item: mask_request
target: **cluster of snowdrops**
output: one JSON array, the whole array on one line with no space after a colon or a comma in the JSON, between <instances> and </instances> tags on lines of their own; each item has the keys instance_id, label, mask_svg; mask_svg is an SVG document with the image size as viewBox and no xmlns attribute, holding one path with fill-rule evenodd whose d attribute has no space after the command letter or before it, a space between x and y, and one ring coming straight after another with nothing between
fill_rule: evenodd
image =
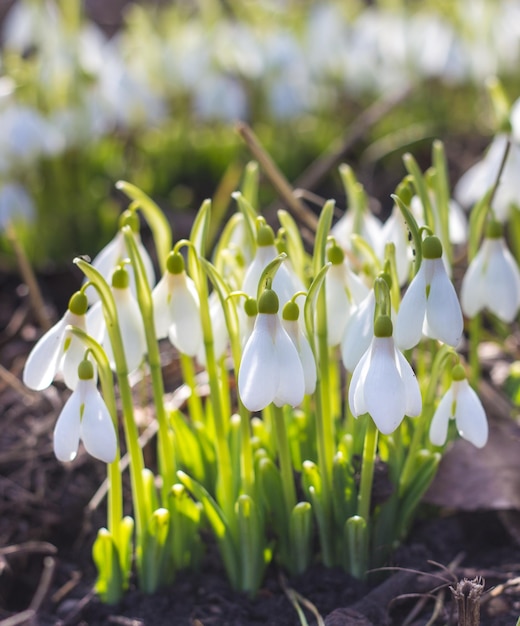
<instances>
[{"instance_id":1,"label":"cluster of snowdrops","mask_svg":"<svg viewBox=\"0 0 520 626\"><path fill-rule=\"evenodd\" d=\"M211 528L231 586L253 594L260 587L267 565L273 561L292 574L304 572L318 557L327 566L340 565L358 578L383 562L406 535L424 493L433 479L445 444L457 432L477 447L484 446L489 435L486 415L474 387L478 384L478 319L485 307L508 324L517 315L520 304L520 273L504 237L505 219L499 221L492 207L497 186L488 188L473 208L469 219L450 198L443 145L434 141L431 168L424 174L409 153L404 159L408 174L396 189L394 211L383 225L370 211L367 194L346 164L339 171L347 193L348 209L335 224L335 201L326 201L320 210L312 245L302 240L301 229L288 211L278 211L279 224L273 227L257 212L258 168L254 162L246 166L240 190L233 194L237 210L222 227L217 241L210 246L211 201L201 204L188 239L173 241L171 229L159 207L137 187L124 181L117 185L131 200L114 239L90 262L78 256L74 261L86 278L62 319L38 341L25 364L24 383L34 389L46 389L58 375L72 391L55 425L54 444L56 456L65 463L75 459L81 439L88 453L108 464L108 526L100 529L92 551L98 570L96 589L105 602L118 602L134 574L141 589L150 592L173 581L180 570L199 567L204 558L203 528ZM145 467L136 420L132 386L147 372L156 427L157 467ZM182 386L165 396L160 343L171 341L182 372ZM123 449L129 457L133 517L124 516L120 458ZM140 215L150 227L161 274L159 280L140 236ZM451 278L455 252L468 251L468 266L458 295ZM384 494L373 490L375 469L386 477Z\"/></svg>"}]
</instances>

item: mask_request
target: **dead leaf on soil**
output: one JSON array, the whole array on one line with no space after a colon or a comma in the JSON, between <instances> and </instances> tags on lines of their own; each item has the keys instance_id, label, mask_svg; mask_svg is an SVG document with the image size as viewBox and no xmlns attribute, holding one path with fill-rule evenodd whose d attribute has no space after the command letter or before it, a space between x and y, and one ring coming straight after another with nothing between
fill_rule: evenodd
<instances>
[{"instance_id":1,"label":"dead leaf on soil","mask_svg":"<svg viewBox=\"0 0 520 626\"><path fill-rule=\"evenodd\" d=\"M425 497L425 501L440 506L461 511L490 510L503 510L520 509L520 426L512 419L500 419L490 419L489 440L485 447L479 450L463 439L456 440L452 446L444 455L434 482Z\"/></svg>"}]
</instances>

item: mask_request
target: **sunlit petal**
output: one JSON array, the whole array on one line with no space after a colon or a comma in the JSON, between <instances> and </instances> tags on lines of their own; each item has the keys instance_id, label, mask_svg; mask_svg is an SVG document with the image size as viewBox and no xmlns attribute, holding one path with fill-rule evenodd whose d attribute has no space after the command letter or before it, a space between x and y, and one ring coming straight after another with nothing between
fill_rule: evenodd
<instances>
[{"instance_id":1,"label":"sunlit petal","mask_svg":"<svg viewBox=\"0 0 520 626\"><path fill-rule=\"evenodd\" d=\"M484 269L488 256L484 242L482 247L475 256L469 265L462 281L461 290L461 306L464 313L467 317L472 318L485 307L485 286L483 282Z\"/></svg>"},{"instance_id":2,"label":"sunlit petal","mask_svg":"<svg viewBox=\"0 0 520 626\"><path fill-rule=\"evenodd\" d=\"M506 323L511 323L517 315L520 305L520 274L517 263L507 248L503 238L488 239L489 252L487 268L484 268L485 276L486 302L487 308Z\"/></svg>"},{"instance_id":3,"label":"sunlit petal","mask_svg":"<svg viewBox=\"0 0 520 626\"><path fill-rule=\"evenodd\" d=\"M348 371L353 372L357 364L370 345L373 335L373 323L375 307L375 296L372 289L368 295L359 306L354 309L346 325L344 334L341 343L341 352L343 364Z\"/></svg>"},{"instance_id":4,"label":"sunlit petal","mask_svg":"<svg viewBox=\"0 0 520 626\"><path fill-rule=\"evenodd\" d=\"M179 351L189 356L195 356L200 348L202 341L202 330L200 318L200 310L198 296L195 288L192 283L191 279L183 274L175 275L176 283L170 305L170 318L171 322L168 335L171 342Z\"/></svg>"},{"instance_id":5,"label":"sunlit petal","mask_svg":"<svg viewBox=\"0 0 520 626\"><path fill-rule=\"evenodd\" d=\"M23 373L23 381L26 386L35 390L42 390L50 386L56 374L61 356L61 347L63 343L64 331L67 324L67 316L65 316L43 335L35 345L31 351L26 361Z\"/></svg>"},{"instance_id":6,"label":"sunlit petal","mask_svg":"<svg viewBox=\"0 0 520 626\"><path fill-rule=\"evenodd\" d=\"M245 407L251 411L259 411L272 402L277 391L279 376L279 369L275 344L275 335L277 316L269 314L259 314L256 319L255 327L246 344L243 353L238 376L238 386L240 397Z\"/></svg>"},{"instance_id":7,"label":"sunlit petal","mask_svg":"<svg viewBox=\"0 0 520 626\"><path fill-rule=\"evenodd\" d=\"M85 393L84 408L80 429L80 435L87 451L90 455L106 463L110 463L115 459L117 448L117 439L113 423L107 408L103 399L92 380L82 382L89 383L89 387Z\"/></svg>"},{"instance_id":8,"label":"sunlit petal","mask_svg":"<svg viewBox=\"0 0 520 626\"><path fill-rule=\"evenodd\" d=\"M81 387L84 381L80 381L76 389L69 398L65 404L58 418L54 431L54 451L58 460L65 462L71 461L76 457L79 444L80 434L80 424L81 408L83 404L83 395Z\"/></svg>"},{"instance_id":9,"label":"sunlit petal","mask_svg":"<svg viewBox=\"0 0 520 626\"><path fill-rule=\"evenodd\" d=\"M118 317L118 321L120 328L126 359L129 374L140 366L146 352L146 342L142 318L140 312L139 307L129 288L114 288L113 291ZM111 361L114 368L112 352L107 342L107 355Z\"/></svg>"},{"instance_id":10,"label":"sunlit petal","mask_svg":"<svg viewBox=\"0 0 520 626\"><path fill-rule=\"evenodd\" d=\"M335 346L339 344L343 335L348 318L350 314L351 303L348 297L343 279L341 266L332 265L326 275L325 282L326 305L327 319L327 336L329 346Z\"/></svg>"},{"instance_id":11,"label":"sunlit petal","mask_svg":"<svg viewBox=\"0 0 520 626\"><path fill-rule=\"evenodd\" d=\"M277 389L273 401L278 406L282 406L286 404L293 406L297 406L302 402L305 392L305 383L303 367L297 350L287 333L278 321L275 339L277 356L279 367L279 377Z\"/></svg>"},{"instance_id":12,"label":"sunlit petal","mask_svg":"<svg viewBox=\"0 0 520 626\"><path fill-rule=\"evenodd\" d=\"M372 343L372 353L370 365L364 383L364 396L367 410L378 428L384 434L390 434L397 428L403 419L406 411L406 401L404 384L397 367L393 338L389 337L375 337Z\"/></svg>"},{"instance_id":13,"label":"sunlit petal","mask_svg":"<svg viewBox=\"0 0 520 626\"><path fill-rule=\"evenodd\" d=\"M166 271L152 291L152 296L154 315L154 322L156 335L157 339L162 339L167 337L169 328L171 324L170 313L170 303L172 296L171 279L170 281L171 274Z\"/></svg>"},{"instance_id":14,"label":"sunlit petal","mask_svg":"<svg viewBox=\"0 0 520 626\"><path fill-rule=\"evenodd\" d=\"M422 408L422 398L417 378L411 366L399 350L396 351L397 356L398 366L405 387L406 403L406 407L405 412L407 416L414 417L420 415Z\"/></svg>"},{"instance_id":15,"label":"sunlit petal","mask_svg":"<svg viewBox=\"0 0 520 626\"><path fill-rule=\"evenodd\" d=\"M460 436L471 442L476 447L481 448L486 444L488 437L488 424L486 415L480 399L467 380L463 380L457 383L453 383L459 385L456 402L456 423Z\"/></svg>"},{"instance_id":16,"label":"sunlit petal","mask_svg":"<svg viewBox=\"0 0 520 626\"><path fill-rule=\"evenodd\" d=\"M442 446L446 442L448 430L449 421L453 416L452 412L453 402L453 391L451 386L441 400L438 405L431 422L429 434L430 441L435 445Z\"/></svg>"},{"instance_id":17,"label":"sunlit petal","mask_svg":"<svg viewBox=\"0 0 520 626\"><path fill-rule=\"evenodd\" d=\"M426 289L425 262L424 260L418 272L413 279L404 295L398 311L395 328L395 341L398 347L402 350L410 349L416 346L421 339L427 300Z\"/></svg>"},{"instance_id":18,"label":"sunlit petal","mask_svg":"<svg viewBox=\"0 0 520 626\"><path fill-rule=\"evenodd\" d=\"M364 381L368 370L370 366L370 361L372 352L371 345L362 356L355 368L352 375L349 388L349 404L352 414L357 417L367 412L363 388Z\"/></svg>"},{"instance_id":19,"label":"sunlit petal","mask_svg":"<svg viewBox=\"0 0 520 626\"><path fill-rule=\"evenodd\" d=\"M432 337L454 347L458 346L461 340L463 332L463 317L459 301L454 287L447 274L441 259L434 259L434 267L426 309L426 317L429 330L433 333Z\"/></svg>"}]
</instances>

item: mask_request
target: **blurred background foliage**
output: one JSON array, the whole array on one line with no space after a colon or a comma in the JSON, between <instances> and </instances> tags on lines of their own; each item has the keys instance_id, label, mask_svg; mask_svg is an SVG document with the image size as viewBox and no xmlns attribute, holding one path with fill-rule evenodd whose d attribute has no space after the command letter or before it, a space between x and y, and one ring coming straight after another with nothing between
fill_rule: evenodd
<instances>
[{"instance_id":1,"label":"blurred background foliage","mask_svg":"<svg viewBox=\"0 0 520 626\"><path fill-rule=\"evenodd\" d=\"M17 0L2 3L0 65L0 259L2 267L11 267L15 260L5 230L12 224L36 267L40 270L64 266L77 254L93 255L112 237L123 200L113 186L118 179L130 180L162 205L176 233L185 234L183 225L202 200L220 190L225 201L238 184L242 167L251 157L236 129L237 120L247 121L290 181L295 179L319 155L346 136L360 114L373 103L400 93L407 95L363 135L347 156L369 193L383 200L405 174L400 155L411 148L418 159L429 159L432 137L444 139L454 180L483 151L495 129L483 84L489 76L498 76L512 98L520 94L518 70L520 59L520 0L471 0L443 1L381 0L372 2L332 0L188 0L147 2L58 0ZM342 199L339 177L334 170L315 191ZM261 204L269 204L276 196L268 184L262 189Z\"/></svg>"}]
</instances>

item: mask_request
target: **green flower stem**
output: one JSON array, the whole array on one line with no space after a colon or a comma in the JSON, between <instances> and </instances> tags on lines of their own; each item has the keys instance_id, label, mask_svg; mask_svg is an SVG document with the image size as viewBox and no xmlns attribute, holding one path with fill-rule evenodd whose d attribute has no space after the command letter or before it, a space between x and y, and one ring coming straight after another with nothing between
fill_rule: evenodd
<instances>
[{"instance_id":1,"label":"green flower stem","mask_svg":"<svg viewBox=\"0 0 520 626\"><path fill-rule=\"evenodd\" d=\"M118 418L116 401L113 382L113 377L108 359L104 350L94 339L81 329L71 325L67 330L83 341L87 349L89 349L95 358L104 401L114 424L114 428L117 436L118 430ZM107 466L108 479L108 505L107 526L109 531L114 538L118 547L120 535L119 529L123 514L122 479L120 464L120 448L118 444L114 461Z\"/></svg>"},{"instance_id":2,"label":"green flower stem","mask_svg":"<svg viewBox=\"0 0 520 626\"><path fill-rule=\"evenodd\" d=\"M374 470L376 457L378 436L378 430L372 418L369 415L365 436L363 452L360 483L358 498L358 515L368 523L370 516Z\"/></svg>"},{"instance_id":3,"label":"green flower stem","mask_svg":"<svg viewBox=\"0 0 520 626\"><path fill-rule=\"evenodd\" d=\"M176 472L172 433L169 424L164 402L164 387L159 347L155 331L153 304L151 291L147 281L143 262L138 250L133 233L130 226L123 226L123 231L127 248L129 252L136 279L137 297L142 317L145 334L155 410L159 428L158 433L158 451L160 472L162 479L162 490L164 503L166 502L170 489L176 481L175 471Z\"/></svg>"},{"instance_id":4,"label":"green flower stem","mask_svg":"<svg viewBox=\"0 0 520 626\"><path fill-rule=\"evenodd\" d=\"M122 338L117 318L117 312L111 289L99 272L83 259L76 257L75 262L84 273L98 291L102 300L108 335L111 343L122 405L122 410L126 444L130 459L130 472L132 487L132 494L136 523L136 533L137 561L140 575L145 574L142 570L142 559L147 525L145 495L142 475L144 467L142 451L139 445L137 428L134 418L134 411L132 393L128 378L128 371Z\"/></svg>"},{"instance_id":5,"label":"green flower stem","mask_svg":"<svg viewBox=\"0 0 520 626\"><path fill-rule=\"evenodd\" d=\"M292 463L290 449L285 420L284 409L273 405L274 423L278 456L284 496L284 500L286 508L287 520L290 520L292 512L297 503Z\"/></svg>"},{"instance_id":6,"label":"green flower stem","mask_svg":"<svg viewBox=\"0 0 520 626\"><path fill-rule=\"evenodd\" d=\"M217 479L217 500L221 505L229 523L236 519L234 508L232 467L230 451L227 440L227 427L224 417L221 393L219 371L215 354L213 336L213 331L209 306L209 296L206 276L199 258L194 248L190 246L190 252L196 274L195 281L199 294L201 321L208 379L210 391L210 398L215 430L217 465L219 472Z\"/></svg>"}]
</instances>

